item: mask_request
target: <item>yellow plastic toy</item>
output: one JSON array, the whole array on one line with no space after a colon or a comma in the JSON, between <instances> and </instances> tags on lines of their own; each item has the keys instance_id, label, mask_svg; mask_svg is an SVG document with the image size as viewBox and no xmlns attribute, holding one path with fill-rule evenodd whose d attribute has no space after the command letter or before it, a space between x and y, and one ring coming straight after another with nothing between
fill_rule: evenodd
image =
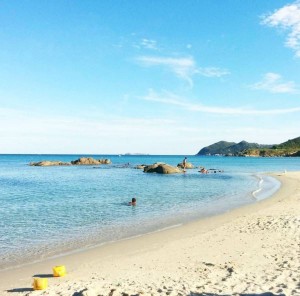
<instances>
[{"instance_id":1,"label":"yellow plastic toy","mask_svg":"<svg viewBox=\"0 0 300 296\"><path fill-rule=\"evenodd\" d=\"M61 277L66 275L66 270L65 266L61 265L62 266L57 266L53 267L53 276L56 277Z\"/></svg>"},{"instance_id":2,"label":"yellow plastic toy","mask_svg":"<svg viewBox=\"0 0 300 296\"><path fill-rule=\"evenodd\" d=\"M34 290L43 290L47 289L48 285L48 279L46 278L33 278L33 283L32 285Z\"/></svg>"}]
</instances>

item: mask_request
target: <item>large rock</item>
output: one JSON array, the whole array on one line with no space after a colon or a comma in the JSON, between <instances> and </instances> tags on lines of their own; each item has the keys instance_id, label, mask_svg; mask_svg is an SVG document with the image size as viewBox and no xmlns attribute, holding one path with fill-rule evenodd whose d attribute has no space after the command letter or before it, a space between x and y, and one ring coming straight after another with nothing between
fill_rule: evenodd
<instances>
[{"instance_id":1,"label":"large rock","mask_svg":"<svg viewBox=\"0 0 300 296\"><path fill-rule=\"evenodd\" d=\"M188 169L193 169L194 167L192 163L188 163L187 161L185 168ZM183 163L180 163L176 166L183 169L184 168Z\"/></svg>"},{"instance_id":2,"label":"large rock","mask_svg":"<svg viewBox=\"0 0 300 296\"><path fill-rule=\"evenodd\" d=\"M38 162L32 162L28 165L33 166L64 166L71 165L70 163L59 161L42 161Z\"/></svg>"},{"instance_id":3,"label":"large rock","mask_svg":"<svg viewBox=\"0 0 300 296\"><path fill-rule=\"evenodd\" d=\"M89 157L82 157L78 159L70 162L72 163L70 164L75 165L94 165L107 164L111 164L111 160L109 159L99 159L99 160Z\"/></svg>"},{"instance_id":4,"label":"large rock","mask_svg":"<svg viewBox=\"0 0 300 296\"><path fill-rule=\"evenodd\" d=\"M100 161L90 157L82 157L78 159L70 162L72 163L70 164L75 165L98 165L102 163Z\"/></svg>"},{"instance_id":5,"label":"large rock","mask_svg":"<svg viewBox=\"0 0 300 296\"><path fill-rule=\"evenodd\" d=\"M82 157L76 160L70 162L72 163L70 163L59 161L48 161L32 162L28 165L33 166L52 166L71 165L94 165L107 164L111 164L111 160L109 159L99 159L99 160L89 157Z\"/></svg>"},{"instance_id":6,"label":"large rock","mask_svg":"<svg viewBox=\"0 0 300 296\"><path fill-rule=\"evenodd\" d=\"M110 159L99 159L99 162L102 164L111 164L112 163Z\"/></svg>"},{"instance_id":7,"label":"large rock","mask_svg":"<svg viewBox=\"0 0 300 296\"><path fill-rule=\"evenodd\" d=\"M149 173L167 174L182 173L182 172L179 168L171 166L171 165L160 163L155 163L157 164L149 165L144 167L144 172Z\"/></svg>"}]
</instances>

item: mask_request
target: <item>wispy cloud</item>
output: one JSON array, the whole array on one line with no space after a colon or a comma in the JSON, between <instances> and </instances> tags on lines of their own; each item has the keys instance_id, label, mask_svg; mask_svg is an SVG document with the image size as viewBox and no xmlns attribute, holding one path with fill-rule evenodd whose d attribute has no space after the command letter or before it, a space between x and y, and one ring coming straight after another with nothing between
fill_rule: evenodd
<instances>
[{"instance_id":1,"label":"wispy cloud","mask_svg":"<svg viewBox=\"0 0 300 296\"><path fill-rule=\"evenodd\" d=\"M225 75L229 75L231 73L226 69L225 69L214 67L205 67L203 68L198 68L196 72L199 74L200 74L207 77L221 77Z\"/></svg>"},{"instance_id":2,"label":"wispy cloud","mask_svg":"<svg viewBox=\"0 0 300 296\"><path fill-rule=\"evenodd\" d=\"M210 67L198 68L195 61L193 57L189 56L190 57L177 57L179 58L171 57L149 56L140 56L136 58L137 62L142 65L147 67L156 66L161 66L165 67L174 73L178 77L188 82L191 87L193 86L193 81L192 77L197 74L208 77L220 77L224 75L228 75L230 73L228 70L215 67Z\"/></svg>"},{"instance_id":3,"label":"wispy cloud","mask_svg":"<svg viewBox=\"0 0 300 296\"><path fill-rule=\"evenodd\" d=\"M144 56L141 56L136 59L141 65L148 67L155 66L163 66L167 68L173 72L178 77L188 82L190 86L193 86L193 81L191 77L196 73L196 64L193 58L194 57L184 57L180 58L166 57Z\"/></svg>"},{"instance_id":4,"label":"wispy cloud","mask_svg":"<svg viewBox=\"0 0 300 296\"><path fill-rule=\"evenodd\" d=\"M152 90L149 90L148 94L141 98L144 100L156 102L179 107L188 111L208 113L228 115L274 115L285 114L289 113L300 112L300 108L277 109L265 110L252 109L243 107L237 108L215 107L211 106L207 106L200 104L191 103L171 93L167 92L160 94Z\"/></svg>"},{"instance_id":5,"label":"wispy cloud","mask_svg":"<svg viewBox=\"0 0 300 296\"><path fill-rule=\"evenodd\" d=\"M297 57L300 57L300 0L293 3L286 5L279 9L274 11L274 12L269 14L262 17L262 24L272 27L276 27L281 28L289 32L285 44L286 46L294 50Z\"/></svg>"},{"instance_id":6,"label":"wispy cloud","mask_svg":"<svg viewBox=\"0 0 300 296\"><path fill-rule=\"evenodd\" d=\"M262 80L250 86L253 89L260 90L264 90L273 93L296 93L297 89L295 83L291 81L284 82L281 75L276 73L269 72L264 75Z\"/></svg>"},{"instance_id":7,"label":"wispy cloud","mask_svg":"<svg viewBox=\"0 0 300 296\"><path fill-rule=\"evenodd\" d=\"M132 46L133 47L139 50L145 49L146 50L151 50L156 51L160 50L160 49L156 40L153 39L143 38L141 39L140 39L133 41ZM135 36L133 33L132 36Z\"/></svg>"},{"instance_id":8,"label":"wispy cloud","mask_svg":"<svg viewBox=\"0 0 300 296\"><path fill-rule=\"evenodd\" d=\"M154 40L143 38L140 43L141 46L147 49L158 50L157 42L158 41Z\"/></svg>"}]
</instances>

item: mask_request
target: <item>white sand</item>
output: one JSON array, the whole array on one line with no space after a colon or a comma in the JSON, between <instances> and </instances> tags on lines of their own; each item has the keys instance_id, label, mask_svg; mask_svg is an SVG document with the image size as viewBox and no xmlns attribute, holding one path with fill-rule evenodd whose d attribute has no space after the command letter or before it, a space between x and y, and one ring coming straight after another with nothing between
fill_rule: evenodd
<instances>
[{"instance_id":1,"label":"white sand","mask_svg":"<svg viewBox=\"0 0 300 296\"><path fill-rule=\"evenodd\" d=\"M291 295L300 295L300 171L277 176L282 183L281 189L271 198L255 204L241 208L219 216L205 219L177 228L99 247L79 253L10 270L0 272L0 295L87 295L91 296L100 295L193 295ZM63 278L49 278L49 288L44 291L31 291L32 275L40 274L46 276L51 273L51 267L58 264L65 264L69 274Z\"/></svg>"}]
</instances>

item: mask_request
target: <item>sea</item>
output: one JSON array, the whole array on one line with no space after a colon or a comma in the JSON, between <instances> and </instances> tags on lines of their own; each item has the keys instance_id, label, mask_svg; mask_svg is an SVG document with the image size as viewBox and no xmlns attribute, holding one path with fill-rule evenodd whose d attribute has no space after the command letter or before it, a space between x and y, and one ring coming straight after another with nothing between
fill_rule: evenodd
<instances>
[{"instance_id":1,"label":"sea","mask_svg":"<svg viewBox=\"0 0 300 296\"><path fill-rule=\"evenodd\" d=\"M271 172L300 171L300 158L267 158L204 156L188 156L188 161L194 165L196 169L189 169L186 173L165 175L146 173L134 167L141 164L150 164L161 162L176 166L187 155L35 155L0 155L0 269L5 269L95 247L104 244L174 227L199 219L220 214L241 206L257 202L274 194L280 187L280 182L267 174ZM57 160L67 162L85 156L100 159L108 158L113 162L109 165L91 166L67 166L41 167L29 166L29 163L45 160ZM210 170L208 175L199 173L200 166ZM127 204L135 196L138 204L134 207Z\"/></svg>"}]
</instances>

